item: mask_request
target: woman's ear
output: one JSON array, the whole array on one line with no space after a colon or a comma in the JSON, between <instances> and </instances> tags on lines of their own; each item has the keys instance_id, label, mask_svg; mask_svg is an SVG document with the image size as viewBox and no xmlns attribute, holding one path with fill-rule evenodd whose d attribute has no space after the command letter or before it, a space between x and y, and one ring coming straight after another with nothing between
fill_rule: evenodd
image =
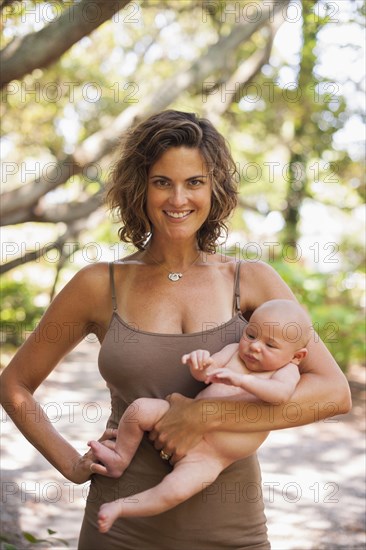
<instances>
[{"instance_id":1,"label":"woman's ear","mask_svg":"<svg viewBox=\"0 0 366 550\"><path fill-rule=\"evenodd\" d=\"M291 361L291 362L297 364L295 365L299 365L302 360L307 356L308 352L307 348L304 347L296 351Z\"/></svg>"}]
</instances>

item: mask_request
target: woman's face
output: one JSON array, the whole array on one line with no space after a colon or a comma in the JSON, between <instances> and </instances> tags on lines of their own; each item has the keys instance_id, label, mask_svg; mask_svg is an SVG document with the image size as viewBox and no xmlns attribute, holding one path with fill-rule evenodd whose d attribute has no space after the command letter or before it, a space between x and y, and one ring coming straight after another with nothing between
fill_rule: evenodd
<instances>
[{"instance_id":1,"label":"woman's face","mask_svg":"<svg viewBox=\"0 0 366 550\"><path fill-rule=\"evenodd\" d=\"M148 175L147 200L147 214L152 225L154 235L173 240L183 240L192 238L207 219L211 206L212 188L207 166L199 150L185 147L172 147L165 152L150 169Z\"/></svg>"}]
</instances>

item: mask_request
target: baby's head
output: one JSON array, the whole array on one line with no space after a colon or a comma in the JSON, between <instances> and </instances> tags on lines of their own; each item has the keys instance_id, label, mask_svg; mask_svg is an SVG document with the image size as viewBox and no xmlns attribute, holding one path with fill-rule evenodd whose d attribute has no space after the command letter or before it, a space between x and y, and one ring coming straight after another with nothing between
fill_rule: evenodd
<instances>
[{"instance_id":1,"label":"baby's head","mask_svg":"<svg viewBox=\"0 0 366 550\"><path fill-rule=\"evenodd\" d=\"M276 370L291 362L298 365L307 355L306 346L311 336L312 327L310 317L300 305L292 300L278 299L265 302L254 311L239 343L239 355L246 364L249 370L258 371L271 371Z\"/></svg>"}]
</instances>

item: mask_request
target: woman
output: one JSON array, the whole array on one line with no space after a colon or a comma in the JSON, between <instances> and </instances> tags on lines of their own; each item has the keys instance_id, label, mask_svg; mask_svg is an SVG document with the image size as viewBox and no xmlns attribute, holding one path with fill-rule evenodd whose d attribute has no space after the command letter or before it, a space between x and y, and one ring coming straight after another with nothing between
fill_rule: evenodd
<instances>
[{"instance_id":1,"label":"woman","mask_svg":"<svg viewBox=\"0 0 366 550\"><path fill-rule=\"evenodd\" d=\"M22 432L63 475L75 483L83 483L91 477L91 485L78 550L163 550L268 549L258 463L255 455L233 464L222 473L213 485L177 507L159 516L117 520L107 535L97 532L97 513L102 503L128 496L157 484L178 460L208 432L218 427L232 431L265 431L308 423L333 413L346 413L351 406L347 381L323 344L318 341L310 341L308 357L303 361L301 379L292 400L296 407L256 404L255 417L244 402L191 400L203 387L181 363L182 355L202 347L214 353L231 343L238 342L250 313L263 302L276 298L295 299L290 290L272 268L262 263L238 262L215 252L215 244L236 202L235 167L223 138L208 121L177 111L165 111L150 118L136 127L126 138L113 171L108 196L111 206L117 209L123 225L119 231L122 241L134 243L138 251L124 260L109 265L102 263L85 267L69 282L52 303L42 319L38 337L30 336L3 374L3 403ZM170 410L143 441L130 466L118 481L93 473L95 456L89 451L83 457L56 432L53 426L43 415L37 424L20 413L22 403L34 410L33 392L62 358L88 333L95 332L102 344L99 359L99 368L111 391L112 410L107 430L100 439L112 447L118 421L129 403L142 396L165 398L169 393ZM67 330L56 344L42 339L48 322L68 327L71 321L75 329L71 337ZM326 408L330 401L337 407Z\"/></svg>"}]
</instances>

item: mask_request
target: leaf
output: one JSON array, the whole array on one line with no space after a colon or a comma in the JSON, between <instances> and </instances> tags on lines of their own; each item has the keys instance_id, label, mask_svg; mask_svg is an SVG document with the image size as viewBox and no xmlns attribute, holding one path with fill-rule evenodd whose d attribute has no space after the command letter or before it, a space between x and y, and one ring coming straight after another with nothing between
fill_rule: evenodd
<instances>
[{"instance_id":1,"label":"leaf","mask_svg":"<svg viewBox=\"0 0 366 550\"><path fill-rule=\"evenodd\" d=\"M18 548L12 544L8 543L5 543L3 547L4 549L5 550L18 550Z\"/></svg>"},{"instance_id":2,"label":"leaf","mask_svg":"<svg viewBox=\"0 0 366 550\"><path fill-rule=\"evenodd\" d=\"M22 532L23 537L27 540L32 543L37 543L40 541L30 533L26 532Z\"/></svg>"},{"instance_id":3,"label":"leaf","mask_svg":"<svg viewBox=\"0 0 366 550\"><path fill-rule=\"evenodd\" d=\"M53 530L48 528L47 531L49 535L52 535L57 533L57 532Z\"/></svg>"}]
</instances>

